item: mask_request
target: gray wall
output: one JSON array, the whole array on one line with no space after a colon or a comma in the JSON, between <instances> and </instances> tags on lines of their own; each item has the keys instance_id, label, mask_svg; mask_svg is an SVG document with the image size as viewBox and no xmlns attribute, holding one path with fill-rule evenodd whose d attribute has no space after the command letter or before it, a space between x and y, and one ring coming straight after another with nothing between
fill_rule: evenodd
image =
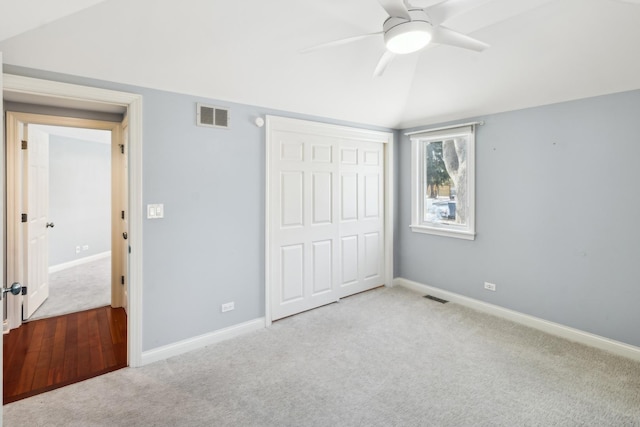
<instances>
[{"instance_id":1,"label":"gray wall","mask_svg":"<svg viewBox=\"0 0 640 427\"><path fill-rule=\"evenodd\" d=\"M410 192L409 141L404 137L397 152L397 206L396 275L411 279L631 344L640 345L636 328L640 321L639 253L640 227L634 220L640 206L633 187L640 177L634 160L640 156L640 145L633 125L640 114L640 91L484 117L487 124L479 130L477 144L477 240L469 241L410 233ZM252 123L257 115L272 114L336 123L329 120L267 109L5 65L5 72L143 94L143 203L165 203L165 219L143 221L143 351L264 316L264 131ZM231 130L195 127L195 102L231 107ZM490 293L481 289L484 280L498 284L498 292ZM236 310L220 314L220 303L235 301Z\"/></svg>"},{"instance_id":2,"label":"gray wall","mask_svg":"<svg viewBox=\"0 0 640 427\"><path fill-rule=\"evenodd\" d=\"M476 171L476 241L470 241L412 233L410 229L410 140L403 136L399 147L400 165L398 171L400 208L396 275L640 347L640 234L638 186L640 182L640 140L637 125L640 114L640 91L629 92L482 117L486 124L478 128ZM483 290L484 280L498 284L496 293Z\"/></svg>"},{"instance_id":3,"label":"gray wall","mask_svg":"<svg viewBox=\"0 0 640 427\"><path fill-rule=\"evenodd\" d=\"M53 266L111 250L111 145L81 140L50 134L49 142L49 220L55 223L55 227L49 230L49 265ZM76 254L76 246L89 245L89 249Z\"/></svg>"},{"instance_id":4,"label":"gray wall","mask_svg":"<svg viewBox=\"0 0 640 427\"><path fill-rule=\"evenodd\" d=\"M388 129L366 126L215 100L5 65L5 72L25 76L137 93L143 95L143 204L165 203L165 219L143 220L143 351L169 344L264 316L264 278L265 128L255 127L254 118L269 114L384 130ZM196 127L196 102L231 108L231 129ZM235 310L221 314L220 304L235 301Z\"/></svg>"}]
</instances>

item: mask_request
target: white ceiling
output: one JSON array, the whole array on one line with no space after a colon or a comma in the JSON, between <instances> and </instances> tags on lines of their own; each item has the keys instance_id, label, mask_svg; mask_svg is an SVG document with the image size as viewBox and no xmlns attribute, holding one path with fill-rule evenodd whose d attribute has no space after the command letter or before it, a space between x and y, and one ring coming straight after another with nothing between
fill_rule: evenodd
<instances>
[{"instance_id":1,"label":"white ceiling","mask_svg":"<svg viewBox=\"0 0 640 427\"><path fill-rule=\"evenodd\" d=\"M636 0L478 0L478 7L445 23L449 27L468 34L492 46L482 54L445 46L432 46L418 53L400 57L378 79L371 76L384 48L380 37L304 54L299 50L340 38L380 31L386 14L376 0L180 0L73 0L54 8L48 0L3 0L0 13L0 46L5 63L230 101L378 126L402 128L640 88L640 6Z\"/></svg>"}]
</instances>

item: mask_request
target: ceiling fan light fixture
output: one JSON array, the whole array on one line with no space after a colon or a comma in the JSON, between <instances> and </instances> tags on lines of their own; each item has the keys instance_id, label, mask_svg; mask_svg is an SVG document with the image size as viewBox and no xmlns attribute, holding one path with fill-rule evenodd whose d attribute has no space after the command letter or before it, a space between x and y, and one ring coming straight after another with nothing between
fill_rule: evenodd
<instances>
[{"instance_id":1,"label":"ceiling fan light fixture","mask_svg":"<svg viewBox=\"0 0 640 427\"><path fill-rule=\"evenodd\" d=\"M407 21L391 28L384 32L384 36L385 44L388 50L397 54L406 54L418 51L428 45L432 37L431 26L428 22L422 21Z\"/></svg>"}]
</instances>

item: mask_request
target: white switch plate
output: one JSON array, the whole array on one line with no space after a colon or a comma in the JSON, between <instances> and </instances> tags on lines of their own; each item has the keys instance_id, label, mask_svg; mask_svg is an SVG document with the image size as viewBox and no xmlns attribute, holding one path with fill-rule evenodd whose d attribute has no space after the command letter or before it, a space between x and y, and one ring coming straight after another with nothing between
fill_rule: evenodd
<instances>
[{"instance_id":1,"label":"white switch plate","mask_svg":"<svg viewBox=\"0 0 640 427\"><path fill-rule=\"evenodd\" d=\"M226 312L233 310L234 310L234 302L229 302L221 305L221 310L223 313Z\"/></svg>"},{"instance_id":2,"label":"white switch plate","mask_svg":"<svg viewBox=\"0 0 640 427\"><path fill-rule=\"evenodd\" d=\"M162 204L148 204L147 207L147 218L150 219L155 219L164 218L164 205Z\"/></svg>"}]
</instances>

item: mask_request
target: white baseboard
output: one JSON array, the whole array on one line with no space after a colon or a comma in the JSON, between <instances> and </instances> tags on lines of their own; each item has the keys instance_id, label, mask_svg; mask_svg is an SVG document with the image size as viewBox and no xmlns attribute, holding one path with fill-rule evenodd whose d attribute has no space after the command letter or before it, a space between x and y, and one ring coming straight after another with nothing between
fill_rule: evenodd
<instances>
[{"instance_id":1,"label":"white baseboard","mask_svg":"<svg viewBox=\"0 0 640 427\"><path fill-rule=\"evenodd\" d=\"M108 251L89 256L81 258L68 262L51 266L49 268L49 274L61 271L70 268L101 259L106 258L111 256L111 251Z\"/></svg>"},{"instance_id":2,"label":"white baseboard","mask_svg":"<svg viewBox=\"0 0 640 427\"><path fill-rule=\"evenodd\" d=\"M214 344L251 332L265 328L265 318L260 318L246 322L216 331L191 338L143 352L140 366L142 366L176 356Z\"/></svg>"},{"instance_id":3,"label":"white baseboard","mask_svg":"<svg viewBox=\"0 0 640 427\"><path fill-rule=\"evenodd\" d=\"M614 354L640 361L640 348L563 325L525 314L444 290L402 278L396 278L393 283L417 292L430 295L453 302L490 314L500 317L576 342L607 351Z\"/></svg>"}]
</instances>

